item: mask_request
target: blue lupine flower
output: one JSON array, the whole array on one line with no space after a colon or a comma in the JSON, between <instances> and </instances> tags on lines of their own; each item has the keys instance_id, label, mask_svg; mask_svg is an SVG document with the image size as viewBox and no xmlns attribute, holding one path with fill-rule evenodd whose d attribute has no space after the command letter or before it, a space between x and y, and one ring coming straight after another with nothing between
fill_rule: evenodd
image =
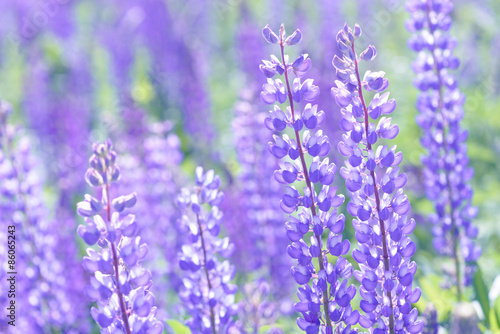
<instances>
[{"instance_id":1,"label":"blue lupine flower","mask_svg":"<svg viewBox=\"0 0 500 334\"><path fill-rule=\"evenodd\" d=\"M93 154L90 159L90 167L87 171L85 177L90 186L102 188L102 196L100 200L88 194L83 201L77 204L77 210L80 216L84 217L86 224L78 226L78 233L85 243L91 246L98 244L98 250L87 248L87 256L83 258L83 265L86 270L94 274L85 290L87 297L97 302L97 308L92 307L91 312L92 317L101 327L101 333L112 333L123 332L127 334L138 333L158 334L163 332L163 325L155 318L157 310L155 306L155 298L151 291L151 273L142 267L141 262L148 252L148 247L137 234L140 230L134 214L126 214L126 210L132 208L137 200L135 192L129 195L112 198L110 194L111 183L117 181L120 177L120 171L116 163L116 154L110 141L106 143L93 145Z\"/></svg>"},{"instance_id":2,"label":"blue lupine flower","mask_svg":"<svg viewBox=\"0 0 500 334\"><path fill-rule=\"evenodd\" d=\"M417 102L417 108L420 113L417 117L417 123L423 128L421 142L428 152L422 158L424 169L424 182L428 198L434 203L435 211L429 218L433 225L432 232L434 239L433 244L438 254L452 258L455 264L453 282L457 287L457 296L460 301L462 286L471 285L473 276L476 270L476 262L481 254L481 247L474 244L473 239L477 238L478 228L471 223L479 211L471 204L473 193L470 183L475 171L469 165L466 142L468 132L462 129L464 95L460 93L456 79L449 71L457 68L460 60L452 53L457 41L448 33L452 21L450 15L453 6L450 0L410 0L406 5L412 17L407 23L407 27L413 34L408 43L410 48L419 54L412 67L417 75L414 84L420 91Z\"/></svg>"},{"instance_id":3,"label":"blue lupine flower","mask_svg":"<svg viewBox=\"0 0 500 334\"><path fill-rule=\"evenodd\" d=\"M219 177L211 170L204 173L202 166L196 168L196 186L192 189L183 188L179 194L177 202L183 213L180 223L184 233L184 244L179 255L179 266L185 273L181 298L191 318L186 322L193 333L214 334L226 333L234 321L233 316L238 312L234 300L237 289L236 285L230 283L235 274L234 267L226 260L222 262L218 260L220 256L227 258L231 255L233 246L227 237L222 239L218 238L223 213L218 209L224 198L223 193L218 190L220 183Z\"/></svg>"},{"instance_id":4,"label":"blue lupine flower","mask_svg":"<svg viewBox=\"0 0 500 334\"><path fill-rule=\"evenodd\" d=\"M283 211L290 214L301 209L298 216L290 216L286 226L287 236L291 242L286 251L298 263L291 269L293 278L300 286L297 293L300 301L294 307L303 316L297 320L298 327L309 334L321 332L332 334L335 330L344 333L356 332L350 328L358 322L359 313L351 308L350 303L356 292L354 285L347 286L347 279L352 276L352 266L343 256L349 251L350 245L348 240L341 241L345 217L336 213L336 209L344 202L344 196L336 194L336 187L331 187L337 167L326 158L320 159L329 153L330 145L327 137L323 135L321 130L312 133L324 120L324 112L318 110L316 105L306 104L302 111L296 109L295 104L303 101L312 102L319 93L318 87L314 85L312 79L302 79L311 65L307 55L301 55L292 63L288 62L288 57L284 52L284 46L298 43L302 35L298 29L287 38L282 24L278 37L267 25L263 30L264 38L271 43L279 43L281 50L281 60L274 56L268 61L264 61L261 70L268 78L268 83L264 84L261 99L270 105L276 101L283 103L287 100L291 105L284 111L276 104L264 123L269 130L279 132L287 128L292 129L293 139L286 134L273 136L274 140L269 143L269 150L278 160L289 156L289 161L283 161L273 175L275 180L286 186L280 205ZM306 187L300 192L293 184L297 181L305 181ZM305 152L313 159L308 169L305 157ZM284 75L284 81L272 78L275 74ZM322 239L326 228L328 236L326 246ZM335 263L329 261L327 255L338 257ZM296 75L292 86L289 76L292 72ZM318 270L313 263L313 258L317 261ZM321 189L318 194L315 186ZM279 86L279 91L273 89Z\"/></svg>"},{"instance_id":5,"label":"blue lupine flower","mask_svg":"<svg viewBox=\"0 0 500 334\"><path fill-rule=\"evenodd\" d=\"M411 257L417 248L409 236L415 227L415 220L405 218L410 208L410 204L402 189L407 179L405 174L399 174L398 166L403 158L401 152L396 152L396 146L374 145L380 139L390 140L396 137L398 129L386 115L392 113L396 105L395 100L389 100L389 93L384 91L388 85L388 80L384 76L385 72L375 72L367 71L361 81L358 64L362 59L369 61L375 58L376 52L374 47L370 46L358 56L355 51L355 41L361 34L361 28L356 24L354 31L346 26L337 34L337 45L343 53L343 58L335 56L333 62L338 79L332 89L332 94L341 109L342 118L340 126L346 132L338 146L340 153L348 158L340 173L346 181L346 186L350 193L351 199L347 207L348 212L354 217L353 224L359 247L353 251L353 256L360 266L360 270L354 273L355 278L361 283L360 291L362 298L360 305L365 314L360 317L359 323L366 328L372 328L374 333L419 333L422 329L422 322L417 320L417 309L411 307L411 303L417 302L421 294L419 287L412 289L413 277L417 268ZM363 88L366 92L375 91L375 95L369 104L363 95ZM376 121L382 115L378 123L371 123L369 117Z\"/></svg>"}]
</instances>

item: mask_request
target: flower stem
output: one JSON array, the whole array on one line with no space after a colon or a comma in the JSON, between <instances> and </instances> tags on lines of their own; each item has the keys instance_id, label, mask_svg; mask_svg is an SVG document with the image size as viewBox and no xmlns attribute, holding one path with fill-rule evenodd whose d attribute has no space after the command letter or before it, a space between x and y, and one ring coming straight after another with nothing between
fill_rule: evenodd
<instances>
[{"instance_id":1,"label":"flower stem","mask_svg":"<svg viewBox=\"0 0 500 334\"><path fill-rule=\"evenodd\" d=\"M120 290L119 269L119 262L114 242L110 242L112 251L113 259L113 263L115 271L116 283L117 289L117 293L119 300L121 310L122 318L125 328L127 334L131 334L130 327L128 321L127 309L124 300L123 295ZM111 209L109 188L109 184L106 184L105 189L107 204L107 221L109 227L111 218Z\"/></svg>"},{"instance_id":2,"label":"flower stem","mask_svg":"<svg viewBox=\"0 0 500 334\"><path fill-rule=\"evenodd\" d=\"M210 291L212 290L211 280L210 282L209 274L208 270L206 266L207 260L207 255L205 242L204 240L202 227L200 221L198 213L196 216L197 220L197 224L200 232L200 237L202 246L204 261L203 263L205 275L206 275L207 283L209 290L208 295L210 295ZM210 320L213 334L216 334L215 320L215 316L214 312L213 307L209 306L210 314Z\"/></svg>"}]
</instances>

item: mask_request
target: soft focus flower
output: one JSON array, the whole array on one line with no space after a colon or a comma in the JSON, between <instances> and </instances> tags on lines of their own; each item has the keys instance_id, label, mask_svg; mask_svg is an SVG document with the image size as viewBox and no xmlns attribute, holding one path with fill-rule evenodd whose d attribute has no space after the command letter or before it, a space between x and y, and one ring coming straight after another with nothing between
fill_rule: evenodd
<instances>
[{"instance_id":1,"label":"soft focus flower","mask_svg":"<svg viewBox=\"0 0 500 334\"><path fill-rule=\"evenodd\" d=\"M178 224L179 211L175 203L176 198L184 179L179 166L184 157L180 147L180 141L178 137L172 130L173 126L172 122L151 122L147 117L147 111L130 104L125 106L121 114L123 126L114 135L122 139L116 143L117 149L124 153L120 155L120 163L121 173L129 176L112 187L116 193L136 193L140 199L134 207L134 214L141 219L138 233L149 248L148 257L143 262L150 270L154 279L155 291L178 291L181 284L177 262L177 254L180 250L182 245ZM173 313L177 313L175 309L179 308L177 294L172 293L162 298L158 298L157 302L159 319L171 318ZM125 199L125 195L120 198Z\"/></svg>"},{"instance_id":2,"label":"soft focus flower","mask_svg":"<svg viewBox=\"0 0 500 334\"><path fill-rule=\"evenodd\" d=\"M286 217L280 208L272 203L279 202L281 191L279 184L273 182L269 170L279 168L276 160L267 149L267 143L272 135L262 125L266 117L265 113L258 112L251 102L259 96L252 90L242 91L242 98L235 106L235 117L233 124L237 157L241 167L233 188L229 193L224 208L227 216L226 225L232 241L235 245L235 251L233 255L234 262L239 272L252 273L257 277L263 279L271 285L271 293L276 299L289 298L291 278L287 271L292 262L289 258L283 255L289 243L283 231L283 222ZM240 233L243 229L247 233Z\"/></svg>"},{"instance_id":3,"label":"soft focus flower","mask_svg":"<svg viewBox=\"0 0 500 334\"><path fill-rule=\"evenodd\" d=\"M420 333L423 326L422 322L417 320L417 309L410 306L419 300L421 293L419 288L413 288L413 278L418 266L410 260L417 248L409 236L415 227L415 221L406 217L411 205L402 189L407 179L405 174L400 174L398 166L403 158L401 152L396 152L396 146L374 145L379 139L394 139L398 133L397 126L391 124L391 119L386 117L395 109L395 100L388 100L389 92L383 93L389 84L383 73L367 71L362 81L357 64L363 59L356 55L354 43L361 34L361 28L356 24L354 31L346 25L337 35L338 48L343 52L342 58L335 56L333 62L338 78L331 92L337 103L341 108L342 119L340 124L345 133L338 145L339 152L348 158L340 173L346 181L346 186L350 193L351 199L347 206L347 211L354 217L353 224L359 248L353 251L353 256L360 266L360 271L355 271L354 276L361 284L360 291L362 298L360 306L364 313L359 320L361 327L374 329L372 333ZM362 54L367 55L364 60L372 60L376 52L374 46L369 46ZM363 90L376 92L370 103L363 97ZM380 118L378 123L370 123L370 118L376 121Z\"/></svg>"},{"instance_id":4,"label":"soft focus flower","mask_svg":"<svg viewBox=\"0 0 500 334\"><path fill-rule=\"evenodd\" d=\"M271 327L265 332L268 334L283 334L283 331L279 327L271 326L276 322L278 306L276 302L271 301L271 288L265 281L260 280L250 283L246 283L243 288L243 297L239 304L239 308L238 321L234 327L230 330L229 334L245 334L256 333L264 327Z\"/></svg>"},{"instance_id":5,"label":"soft focus flower","mask_svg":"<svg viewBox=\"0 0 500 334\"><path fill-rule=\"evenodd\" d=\"M75 254L70 244L65 250L67 256L62 256L61 246L65 241L64 236L58 233L58 222L49 218L48 211L42 197L43 186L37 166L41 165L34 155L30 140L20 128L6 123L12 110L7 102L0 100L0 218L2 225L0 250L5 258L0 270L0 287L3 292L0 298L0 305L4 311L10 304L9 300L15 301L16 319L3 316L0 321L0 331L9 333L7 322L12 320L19 333L37 333L54 332L75 333L81 330L89 330L83 314L80 310L84 306L73 288L79 286L79 279L83 280L83 276L72 276L72 268L79 265L71 260ZM62 221L69 222L63 217L56 217ZM15 281L7 281L10 277L15 277ZM13 275L7 272L18 273ZM11 283L15 288L11 289Z\"/></svg>"},{"instance_id":6,"label":"soft focus flower","mask_svg":"<svg viewBox=\"0 0 500 334\"><path fill-rule=\"evenodd\" d=\"M422 334L438 334L439 326L437 314L437 312L433 305L434 304L429 304L426 308L423 317L424 326Z\"/></svg>"},{"instance_id":7,"label":"soft focus flower","mask_svg":"<svg viewBox=\"0 0 500 334\"><path fill-rule=\"evenodd\" d=\"M424 182L428 198L434 203L435 211L429 218L432 224L433 244L438 254L452 258L455 264L453 282L457 287L457 298L460 300L462 286L472 285L472 279L477 268L476 263L481 254L481 247L473 242L478 233L478 228L471 223L479 210L471 205L473 193L470 183L475 171L469 165L466 141L469 133L460 126L464 114L463 105L466 97L459 91L457 81L450 71L458 68L459 60L452 52L458 42L450 34L452 2L448 0L412 0L407 2L407 8L413 17L407 22L407 27L413 34L408 43L409 47L419 54L412 67L417 75L414 84L420 91L416 105L420 113L417 117L417 123L422 129L421 143L428 152L422 158L424 169Z\"/></svg>"}]
</instances>

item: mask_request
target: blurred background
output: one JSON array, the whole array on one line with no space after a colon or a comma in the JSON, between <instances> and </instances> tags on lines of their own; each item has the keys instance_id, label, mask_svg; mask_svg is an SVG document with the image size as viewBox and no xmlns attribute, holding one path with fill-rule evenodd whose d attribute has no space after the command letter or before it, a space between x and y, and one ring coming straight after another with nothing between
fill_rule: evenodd
<instances>
[{"instance_id":1,"label":"blurred background","mask_svg":"<svg viewBox=\"0 0 500 334\"><path fill-rule=\"evenodd\" d=\"M59 232L76 245L75 257L80 259L85 247L78 242L75 230L80 220L75 217L75 203L81 200L86 189L84 178L92 142L109 138L116 144L118 156L137 156L152 143L144 138L143 132L153 133L166 140L179 156L169 155L158 163L177 165L179 177L176 181L189 179L197 165L215 169L219 173L228 196L226 217L230 222L237 214L237 179L242 171L235 144L237 137L234 129L235 107L244 100L256 111L267 112L267 108L258 97L258 91L265 79L258 69L259 61L278 51L262 39L261 28L268 23L276 32L282 22L290 34L297 27L303 32L303 43L289 50L291 58L306 52L314 63L310 75L321 88L319 107L326 112L327 120L323 127L335 147L340 135L338 109L329 93L335 74L330 60L337 53L335 35L345 22L360 24L364 34L359 44L359 51L371 43L376 46L379 55L370 69L385 71L390 83L389 90L399 105L392 116L401 129L396 142L404 155L404 170L409 176L407 190L418 225L415 235L418 250L414 258L419 266L418 280L424 294L418 306L422 311L432 299L443 322L449 317L446 291L439 288L442 263L436 259L431 245L427 214L434 209L426 198L421 178L420 156L424 153L419 142L420 131L415 122L417 89L413 87L412 63L416 56L406 45L410 34L404 27L408 15L401 0L319 0L315 1L173 0L114 0L104 1L78 0L9 1L1 0L0 5L0 97L13 105L14 113L11 121L24 127L41 162L36 168L45 180L43 192L52 219L65 221ZM480 210L474 223L480 228L479 240L484 250L479 264L492 301L500 292L500 249L500 85L500 2L496 0L456 0L454 5L452 34L459 40L454 53L462 60L457 75L461 91L466 95L464 127L470 131L468 141L470 164L475 168L473 202ZM294 316L283 316L283 326L295 333ZM122 173L123 180L130 179L139 168L126 161L130 174ZM180 319L173 307L164 318ZM238 230L227 226L227 233L238 238ZM470 288L467 298L474 299L477 292ZM346 224L347 237L353 237L352 229Z\"/></svg>"}]
</instances>

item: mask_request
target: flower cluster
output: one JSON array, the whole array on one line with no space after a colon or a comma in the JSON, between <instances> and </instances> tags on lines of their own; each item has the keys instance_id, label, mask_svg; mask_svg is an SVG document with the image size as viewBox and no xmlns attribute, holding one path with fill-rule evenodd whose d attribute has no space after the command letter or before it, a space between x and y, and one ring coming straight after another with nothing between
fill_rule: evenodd
<instances>
[{"instance_id":1,"label":"flower cluster","mask_svg":"<svg viewBox=\"0 0 500 334\"><path fill-rule=\"evenodd\" d=\"M341 108L342 119L340 125L345 132L338 146L340 153L348 159L340 172L352 197L346 209L354 217L353 224L359 248L353 251L353 257L359 264L361 270L354 273L355 278L361 283L360 292L363 299L360 305L365 314L360 317L359 323L366 328L374 328L373 333L419 333L422 329L422 322L417 320L417 309L410 306L419 300L421 293L419 288L412 289L413 277L418 267L410 259L417 247L409 237L415 227L415 220L405 218L410 208L410 204L402 189L407 180L406 174L400 174L398 166L403 158L402 153L396 151L396 146L390 147L379 142L394 139L400 130L386 115L392 114L396 106L395 100L389 98L389 93L384 91L388 86L388 80L384 77L385 73L366 71L362 80L358 65L361 60L370 61L376 57L376 49L371 45L358 56L355 50L355 41L361 34L361 29L357 24L353 30L346 25L337 35L337 45L343 54L342 58L335 56L333 62L338 77L331 92L336 102ZM368 105L362 91L376 93ZM379 143L375 149L374 144Z\"/></svg>"},{"instance_id":2,"label":"flower cluster","mask_svg":"<svg viewBox=\"0 0 500 334\"><path fill-rule=\"evenodd\" d=\"M84 201L77 203L77 213L85 218L85 225L78 226L78 233L85 243L91 246L97 244L99 249L87 248L87 256L83 258L83 265L86 270L94 274L85 290L86 296L97 302L98 308L92 307L91 312L92 317L102 328L101 333L112 333L123 332L127 334L138 333L158 334L163 332L163 326L155 317L156 313L155 298L151 291L152 282L150 272L142 267L141 262L148 252L148 248L138 235L139 227L134 214L126 214L126 210L133 207L137 201L135 193L124 196L119 196L112 199L110 193L111 182L117 181L120 177L120 171L116 163L116 154L110 141L106 143L93 145L93 154L89 161L91 167L87 171L85 178L89 185L102 188L102 196L100 200L86 193Z\"/></svg>"},{"instance_id":3,"label":"flower cluster","mask_svg":"<svg viewBox=\"0 0 500 334\"><path fill-rule=\"evenodd\" d=\"M477 237L478 229L471 222L477 214L477 209L471 205L473 191L469 183L474 171L468 164L468 159L466 141L468 134L462 127L464 95L460 93L456 79L449 71L459 67L459 60L452 52L456 45L456 40L448 34L451 24L450 13L453 7L452 2L448 0L412 0L407 3L407 7L412 16L406 26L413 34L408 44L411 49L419 54L412 66L417 75L414 84L421 91L416 104L420 113L417 118L417 123L422 129L421 144L428 151L422 158L424 169L424 181L428 198L434 203L435 211L429 218L433 226L434 246L438 254L452 258L455 263L454 283L458 289L457 297L460 301L461 287L470 285L476 268L476 262L481 254L481 247L474 244L473 239ZM463 280L460 276L463 271Z\"/></svg>"},{"instance_id":4,"label":"flower cluster","mask_svg":"<svg viewBox=\"0 0 500 334\"><path fill-rule=\"evenodd\" d=\"M264 60L260 68L268 79L261 94L261 99L268 104L289 102L290 106L284 111L276 104L265 120L265 125L269 130L280 132L289 127L294 138L290 138L287 134L273 135L274 140L269 143L269 150L278 160L288 156L289 161L283 161L274 173L275 180L286 186L280 205L283 211L289 214L299 211L298 216L290 216L286 226L286 233L291 243L286 251L298 263L291 269L293 278L300 286L298 290L299 301L294 308L304 316L296 321L298 326L307 333L331 333L335 330L345 333L351 332L351 325L358 323L359 313L352 310L350 303L356 293L354 285L346 285L353 272L352 266L343 256L349 251L350 245L348 240L342 240L342 233L345 223L345 217L337 214L336 210L344 201L343 195L336 195L336 187L331 187L337 167L325 157L330 151L329 139L320 130L314 131L325 120L325 114L315 105L307 103L302 110L295 109L294 103L311 102L319 95L319 88L313 84L313 79L302 79L311 67L311 61L306 54L302 54L291 64L284 52L284 48L299 43L302 37L301 31L297 30L287 38L283 24L279 32L279 38L267 25L263 30L263 36L270 43L280 45L281 57L271 56L271 60ZM301 193L293 184L305 181L305 187ZM283 75L285 82L273 78L276 74ZM306 161L306 154L312 159L308 169ZM289 75L293 72L296 77L291 83ZM322 238L325 232L328 236L326 245ZM330 262L329 258L338 257L334 264ZM317 269L312 259L317 262ZM315 185L322 190L317 191Z\"/></svg>"},{"instance_id":5,"label":"flower cluster","mask_svg":"<svg viewBox=\"0 0 500 334\"><path fill-rule=\"evenodd\" d=\"M46 204L42 200L42 185L40 176L35 167L39 163L33 154L30 141L20 128L6 123L7 119L12 110L9 104L0 99L0 207L3 229L0 233L2 244L0 250L6 260L0 270L0 288L4 292L0 298L0 306L8 312L9 302L7 298L7 291L14 290L22 293L15 293L16 308L22 311L24 315L11 318L4 315L0 321L0 331L7 332L6 326L14 325L21 333L45 333L45 329L54 332L75 333L78 329L83 330L88 329L81 321L84 316L79 310L82 306L78 297L71 288L71 284L77 286L79 282L69 280L68 272L76 263L64 262L69 258L61 258L59 250L62 237L56 233L58 224L53 220L49 219ZM8 281L13 276L6 272L19 272L14 281ZM17 289L10 289L12 283Z\"/></svg>"},{"instance_id":6,"label":"flower cluster","mask_svg":"<svg viewBox=\"0 0 500 334\"><path fill-rule=\"evenodd\" d=\"M191 317L187 323L192 332L207 334L225 333L233 324L233 317L237 312L237 308L234 302L237 287L230 283L235 273L234 267L227 260L221 261L220 257L226 258L231 255L233 247L228 238L218 238L223 215L219 208L224 198L223 193L218 190L220 183L220 178L211 169L204 174L203 167L197 167L195 185L194 189L183 188L178 197L177 203L182 211L181 226L184 232L184 244L179 255L179 265L185 274L181 296L182 301Z\"/></svg>"}]
</instances>

